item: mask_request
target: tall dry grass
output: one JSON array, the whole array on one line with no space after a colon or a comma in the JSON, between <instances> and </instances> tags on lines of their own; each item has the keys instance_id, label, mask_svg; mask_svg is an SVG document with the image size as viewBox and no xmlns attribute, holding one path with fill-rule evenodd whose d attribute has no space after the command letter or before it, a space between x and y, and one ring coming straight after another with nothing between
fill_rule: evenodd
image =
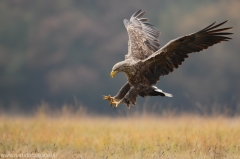
<instances>
[{"instance_id":1,"label":"tall dry grass","mask_svg":"<svg viewBox=\"0 0 240 159\"><path fill-rule=\"evenodd\" d=\"M63 106L62 110L55 113L49 113L45 107L41 107L34 116L11 116L2 114L0 117L0 154L50 153L54 154L54 158L105 158L122 158L126 159L139 158L156 158L166 159L164 158L177 159L182 158L186 159L199 158L210 159L214 158L218 159L224 158L228 159L231 158L240 159L240 117L229 117L219 116L211 117L184 115L175 117L171 116L158 117L147 115L143 115L123 117L99 117L87 115L83 110L76 111Z\"/></svg>"}]
</instances>

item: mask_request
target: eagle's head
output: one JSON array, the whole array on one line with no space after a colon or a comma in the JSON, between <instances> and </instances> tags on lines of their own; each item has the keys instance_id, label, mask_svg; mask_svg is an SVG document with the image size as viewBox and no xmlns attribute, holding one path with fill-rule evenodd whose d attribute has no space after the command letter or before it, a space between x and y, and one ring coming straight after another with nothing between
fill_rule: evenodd
<instances>
[{"instance_id":1,"label":"eagle's head","mask_svg":"<svg viewBox=\"0 0 240 159\"><path fill-rule=\"evenodd\" d=\"M114 65L110 74L110 75L112 78L119 72L125 72L127 75L129 71L130 66L131 68L131 63L130 63L126 60L124 61L119 62Z\"/></svg>"}]
</instances>

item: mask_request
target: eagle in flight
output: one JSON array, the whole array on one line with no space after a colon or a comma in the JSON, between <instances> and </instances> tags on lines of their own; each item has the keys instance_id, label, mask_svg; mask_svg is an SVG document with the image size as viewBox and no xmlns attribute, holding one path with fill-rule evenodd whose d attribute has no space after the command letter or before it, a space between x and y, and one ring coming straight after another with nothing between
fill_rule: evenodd
<instances>
[{"instance_id":1,"label":"eagle in flight","mask_svg":"<svg viewBox=\"0 0 240 159\"><path fill-rule=\"evenodd\" d=\"M172 95L163 91L155 86L160 79L160 77L168 74L181 65L185 58L187 58L189 53L198 52L222 41L227 41L232 38L225 36L233 33L225 32L233 27L222 28L218 28L227 22L227 20L219 24L215 24L215 22L207 27L197 32L171 40L164 46L160 48L159 37L160 33L153 25L149 23L147 18L142 18L146 11L139 10L131 16L130 20L124 19L124 24L129 36L128 47L128 53L125 57L124 61L119 62L114 65L110 74L112 78L119 72L124 72L126 75L128 80L122 87L116 96L103 96L103 99L109 100L111 106L117 107L121 103L125 103L129 109L131 105L136 105L136 100L138 96L144 97L147 96L163 96L172 97Z\"/></svg>"}]
</instances>

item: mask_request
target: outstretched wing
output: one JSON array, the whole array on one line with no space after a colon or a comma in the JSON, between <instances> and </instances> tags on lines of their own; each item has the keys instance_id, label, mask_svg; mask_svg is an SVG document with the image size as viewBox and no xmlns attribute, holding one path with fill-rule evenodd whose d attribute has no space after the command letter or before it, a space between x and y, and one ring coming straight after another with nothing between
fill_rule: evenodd
<instances>
[{"instance_id":1,"label":"outstretched wing","mask_svg":"<svg viewBox=\"0 0 240 159\"><path fill-rule=\"evenodd\" d=\"M175 39L171 41L156 52L143 61L151 71L155 77L159 79L159 76L167 75L168 74L174 70L174 68L178 68L180 64L181 65L185 58L187 58L189 53L198 52L208 48L209 47L222 41L227 41L232 38L225 36L233 33L225 32L225 31L230 29L233 27L221 28L217 28L220 26L227 22L228 21L226 21L219 24L215 25L214 26L215 22L202 30L199 31L195 33Z\"/></svg>"},{"instance_id":2,"label":"outstretched wing","mask_svg":"<svg viewBox=\"0 0 240 159\"><path fill-rule=\"evenodd\" d=\"M124 24L127 30L129 36L128 47L128 54L124 57L127 59L131 58L134 59L138 59L142 60L148 57L155 52L160 49L160 45L158 37L159 37L160 33L153 25L149 23L147 18L141 18L145 13L145 11L143 11L139 10L131 16L130 20L124 19Z\"/></svg>"}]
</instances>

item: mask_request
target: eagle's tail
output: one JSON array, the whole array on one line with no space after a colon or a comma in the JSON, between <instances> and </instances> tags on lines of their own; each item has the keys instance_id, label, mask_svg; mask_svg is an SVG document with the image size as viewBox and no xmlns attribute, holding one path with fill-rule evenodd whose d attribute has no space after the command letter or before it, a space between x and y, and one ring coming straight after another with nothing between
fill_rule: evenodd
<instances>
[{"instance_id":1,"label":"eagle's tail","mask_svg":"<svg viewBox=\"0 0 240 159\"><path fill-rule=\"evenodd\" d=\"M173 95L168 93L164 92L160 89L155 86L151 86L154 88L154 91L152 92L151 93L152 96L160 96L173 97Z\"/></svg>"}]
</instances>

